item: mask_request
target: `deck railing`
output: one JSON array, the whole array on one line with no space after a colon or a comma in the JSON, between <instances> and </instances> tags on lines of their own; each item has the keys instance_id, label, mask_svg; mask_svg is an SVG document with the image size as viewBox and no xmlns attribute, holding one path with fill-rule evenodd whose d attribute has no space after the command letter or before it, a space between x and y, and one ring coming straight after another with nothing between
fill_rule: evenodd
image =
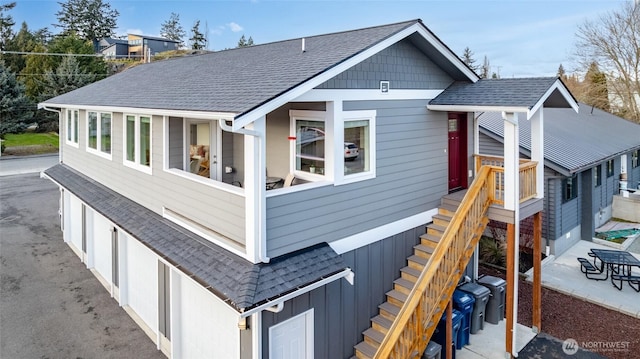
<instances>
[{"instance_id":1,"label":"deck railing","mask_svg":"<svg viewBox=\"0 0 640 359\"><path fill-rule=\"evenodd\" d=\"M537 162L526 159L519 159L519 170L520 186L519 201L521 203L533 198L537 195L536 180L536 170ZM477 172L481 166L486 165L498 167L494 174L495 187L495 203L503 205L504 203L504 158L497 156L475 155L475 168Z\"/></svg>"},{"instance_id":2,"label":"deck railing","mask_svg":"<svg viewBox=\"0 0 640 359\"><path fill-rule=\"evenodd\" d=\"M493 199L495 174L501 168L492 166L483 166L465 195L454 217L447 227L441 239L388 332L378 349L374 358L411 358L419 356L425 348L448 301L487 223L487 210Z\"/></svg>"}]
</instances>

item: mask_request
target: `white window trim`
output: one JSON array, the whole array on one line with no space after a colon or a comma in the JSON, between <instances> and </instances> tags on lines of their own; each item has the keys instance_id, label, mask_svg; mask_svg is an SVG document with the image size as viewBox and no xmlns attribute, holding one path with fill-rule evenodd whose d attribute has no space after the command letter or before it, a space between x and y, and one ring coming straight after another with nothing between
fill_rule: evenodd
<instances>
[{"instance_id":1,"label":"white window trim","mask_svg":"<svg viewBox=\"0 0 640 359\"><path fill-rule=\"evenodd\" d=\"M339 130L342 135L342 142L344 142L344 123L350 121L365 120L369 121L369 170L363 172L346 175L344 173L344 150L343 146L340 146L341 150L340 155L336 156L337 168L335 176L335 186L376 178L376 122L377 110L361 110L359 111L342 111L342 121L336 121L340 123Z\"/></svg>"},{"instance_id":2,"label":"white window trim","mask_svg":"<svg viewBox=\"0 0 640 359\"><path fill-rule=\"evenodd\" d=\"M150 175L152 174L153 160L153 115L138 115L128 113L130 114L123 114L123 164L128 167L132 168ZM148 117L150 120L150 141L149 145L150 157L149 166L146 166L139 163L140 129L140 117ZM127 158L127 116L133 116L135 121L134 130L134 161L129 161Z\"/></svg>"},{"instance_id":3,"label":"white window trim","mask_svg":"<svg viewBox=\"0 0 640 359\"><path fill-rule=\"evenodd\" d=\"M306 349L305 358L310 359L314 359L314 308L311 309L290 318L273 326L269 327L269 357L274 359L273 347L272 343L273 333L274 329L275 329L303 316L305 317L306 337L305 335Z\"/></svg>"},{"instance_id":4,"label":"white window trim","mask_svg":"<svg viewBox=\"0 0 640 359\"><path fill-rule=\"evenodd\" d=\"M65 138L65 143L74 147L79 148L79 121L80 123L79 114L79 109L67 109L65 113L66 114L65 119L65 131L66 129ZM70 113L76 115L76 120L74 121L72 116L71 124L69 127L68 117ZM73 140L75 131L78 131L78 140L76 141ZM69 140L69 135L73 139Z\"/></svg>"},{"instance_id":5,"label":"white window trim","mask_svg":"<svg viewBox=\"0 0 640 359\"><path fill-rule=\"evenodd\" d=\"M86 151L90 153L94 154L109 160L112 160L113 144L113 140L111 140L111 145L110 152L108 153L102 151L101 148L102 135L101 116L103 114L109 114L111 118L110 133L111 139L113 139L113 113L109 112L91 111L85 111L86 117ZM89 147L89 137L90 133L89 128L89 113L96 113L97 119L96 149Z\"/></svg>"},{"instance_id":6,"label":"white window trim","mask_svg":"<svg viewBox=\"0 0 640 359\"><path fill-rule=\"evenodd\" d=\"M325 151L324 149L325 174L321 175L298 170L296 170L296 147L297 139L290 141L290 167L289 172L293 174L297 178L313 182L325 181L328 179L326 170L333 166L334 160L329 154L329 149L334 137L328 130L326 115L326 111L294 110L290 110L290 137L296 137L296 121L299 120L315 121L325 123Z\"/></svg>"}]
</instances>

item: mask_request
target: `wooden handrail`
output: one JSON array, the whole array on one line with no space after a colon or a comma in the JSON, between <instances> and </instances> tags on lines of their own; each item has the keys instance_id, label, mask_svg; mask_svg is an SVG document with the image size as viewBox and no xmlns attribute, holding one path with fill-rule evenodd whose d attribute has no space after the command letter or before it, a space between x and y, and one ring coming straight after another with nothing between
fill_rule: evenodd
<instances>
[{"instance_id":1,"label":"wooden handrail","mask_svg":"<svg viewBox=\"0 0 640 359\"><path fill-rule=\"evenodd\" d=\"M519 159L519 173L520 185L519 202L521 203L533 198L537 195L536 180L536 170L537 162L526 159ZM475 159L476 169L477 169L484 165L488 165L495 166L497 169L494 174L495 186L492 187L495 189L494 196L494 203L504 205L504 157L481 155L474 155Z\"/></svg>"},{"instance_id":2,"label":"wooden handrail","mask_svg":"<svg viewBox=\"0 0 640 359\"><path fill-rule=\"evenodd\" d=\"M374 358L404 358L418 356L426 346L437 323L433 322L438 310L442 311L441 304L443 296L449 297L448 291L451 287L454 278L461 273L474 248L472 241L476 242L479 237L478 231L484 229L483 224L486 217L488 208L493 199L495 184L495 174L500 168L492 166L482 166L470 188L465 195L454 217L447 227L440 241L416 282L407 299L375 354Z\"/></svg>"}]
</instances>

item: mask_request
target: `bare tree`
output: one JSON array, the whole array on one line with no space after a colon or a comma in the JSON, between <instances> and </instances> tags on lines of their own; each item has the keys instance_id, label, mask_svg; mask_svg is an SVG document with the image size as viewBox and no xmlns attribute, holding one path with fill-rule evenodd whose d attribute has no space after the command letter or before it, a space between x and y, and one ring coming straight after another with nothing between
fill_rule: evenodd
<instances>
[{"instance_id":1,"label":"bare tree","mask_svg":"<svg viewBox=\"0 0 640 359\"><path fill-rule=\"evenodd\" d=\"M624 2L618 10L609 12L601 16L595 21L586 21L578 27L577 34L576 53L582 63L583 68L588 68L591 63L597 62L606 75L611 97L611 108L615 113L633 121L640 123L640 6L637 2Z\"/></svg>"}]
</instances>

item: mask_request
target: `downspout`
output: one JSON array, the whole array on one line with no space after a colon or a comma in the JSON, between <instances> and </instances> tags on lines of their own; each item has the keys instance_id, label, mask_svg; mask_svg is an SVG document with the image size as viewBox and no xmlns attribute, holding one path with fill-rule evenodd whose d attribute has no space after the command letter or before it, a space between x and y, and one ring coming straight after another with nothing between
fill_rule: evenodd
<instances>
[{"instance_id":1,"label":"downspout","mask_svg":"<svg viewBox=\"0 0 640 359\"><path fill-rule=\"evenodd\" d=\"M60 110L52 108L47 107L46 105L38 104L37 109L43 109L47 111L54 112L58 114L58 118L59 126L62 125L62 117L61 119L62 114L62 110ZM59 146L58 155L59 159L58 162L62 164L62 153L61 148L62 150L62 136L59 136Z\"/></svg>"},{"instance_id":2,"label":"downspout","mask_svg":"<svg viewBox=\"0 0 640 359\"><path fill-rule=\"evenodd\" d=\"M222 130L232 133L237 133L250 136L257 137L260 141L264 141L264 135L258 131L250 130L243 128L234 131L232 127L227 124L225 119L219 119L219 125ZM258 248L258 258L261 262L265 263L269 263L270 259L267 255L266 237L261 229L260 234L261 232ZM261 211L260 227L264 226L263 220L265 215L264 211Z\"/></svg>"}]
</instances>

